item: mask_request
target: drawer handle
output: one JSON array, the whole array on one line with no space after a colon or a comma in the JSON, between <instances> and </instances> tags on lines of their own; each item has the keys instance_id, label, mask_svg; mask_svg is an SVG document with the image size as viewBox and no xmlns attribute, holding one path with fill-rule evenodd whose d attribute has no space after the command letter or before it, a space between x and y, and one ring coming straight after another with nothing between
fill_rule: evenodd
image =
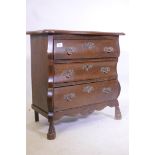
<instances>
[{"instance_id":1,"label":"drawer handle","mask_svg":"<svg viewBox=\"0 0 155 155\"><path fill-rule=\"evenodd\" d=\"M106 73L110 72L110 67L101 67L100 71L103 73L104 73L108 74Z\"/></svg>"},{"instance_id":2,"label":"drawer handle","mask_svg":"<svg viewBox=\"0 0 155 155\"><path fill-rule=\"evenodd\" d=\"M110 53L114 51L114 48L110 46L106 46L108 47L104 47L104 52Z\"/></svg>"},{"instance_id":3,"label":"drawer handle","mask_svg":"<svg viewBox=\"0 0 155 155\"><path fill-rule=\"evenodd\" d=\"M112 88L110 87L106 87L102 89L102 92L108 94L112 92Z\"/></svg>"},{"instance_id":4,"label":"drawer handle","mask_svg":"<svg viewBox=\"0 0 155 155\"><path fill-rule=\"evenodd\" d=\"M68 55L72 55L74 50L74 48L72 47L68 47L66 48L65 49L65 53L66 51Z\"/></svg>"},{"instance_id":5,"label":"drawer handle","mask_svg":"<svg viewBox=\"0 0 155 155\"><path fill-rule=\"evenodd\" d=\"M91 64L84 64L82 67L82 69L87 71L93 67L93 65Z\"/></svg>"},{"instance_id":6,"label":"drawer handle","mask_svg":"<svg viewBox=\"0 0 155 155\"><path fill-rule=\"evenodd\" d=\"M95 89L93 87L88 85L89 86L85 86L83 89L83 92L90 93Z\"/></svg>"},{"instance_id":7,"label":"drawer handle","mask_svg":"<svg viewBox=\"0 0 155 155\"><path fill-rule=\"evenodd\" d=\"M68 102L71 101L72 101L72 99L76 97L75 93L70 93L65 95L64 96L64 100Z\"/></svg>"},{"instance_id":8,"label":"drawer handle","mask_svg":"<svg viewBox=\"0 0 155 155\"><path fill-rule=\"evenodd\" d=\"M65 76L67 78L71 78L73 76L74 72L74 70L72 69L68 69L70 70L64 70L63 74L62 72L63 76Z\"/></svg>"},{"instance_id":9,"label":"drawer handle","mask_svg":"<svg viewBox=\"0 0 155 155\"><path fill-rule=\"evenodd\" d=\"M86 42L88 43L85 43L83 47L87 49L91 49L90 50L94 48L95 48L95 43L91 42Z\"/></svg>"}]
</instances>

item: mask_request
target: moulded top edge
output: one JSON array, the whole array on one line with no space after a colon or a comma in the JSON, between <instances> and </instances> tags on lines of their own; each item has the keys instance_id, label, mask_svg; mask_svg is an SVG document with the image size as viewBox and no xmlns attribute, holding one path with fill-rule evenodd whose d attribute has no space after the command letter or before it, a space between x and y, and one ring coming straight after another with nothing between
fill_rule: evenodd
<instances>
[{"instance_id":1,"label":"moulded top edge","mask_svg":"<svg viewBox=\"0 0 155 155\"><path fill-rule=\"evenodd\" d=\"M94 31L76 31L62 30L49 29L45 29L45 30L29 31L27 31L26 34L31 34L29 35L34 34L66 34L81 35L110 35L108 36L114 35L118 36L119 35L125 35L125 33L121 32L108 32Z\"/></svg>"}]
</instances>

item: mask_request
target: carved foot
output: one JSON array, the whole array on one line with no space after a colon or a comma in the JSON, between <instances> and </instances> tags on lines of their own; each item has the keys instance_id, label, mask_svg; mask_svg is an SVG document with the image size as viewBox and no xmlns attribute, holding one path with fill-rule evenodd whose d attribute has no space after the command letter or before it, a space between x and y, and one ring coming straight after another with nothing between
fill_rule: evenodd
<instances>
[{"instance_id":1,"label":"carved foot","mask_svg":"<svg viewBox=\"0 0 155 155\"><path fill-rule=\"evenodd\" d=\"M38 122L39 120L39 116L38 112L34 111L35 117L35 122Z\"/></svg>"},{"instance_id":2,"label":"carved foot","mask_svg":"<svg viewBox=\"0 0 155 155\"><path fill-rule=\"evenodd\" d=\"M53 113L50 113L49 111L48 116L49 127L47 135L47 139L51 140L56 138L55 127L54 129L53 120Z\"/></svg>"},{"instance_id":3,"label":"carved foot","mask_svg":"<svg viewBox=\"0 0 155 155\"><path fill-rule=\"evenodd\" d=\"M119 106L117 106L119 105L115 106L115 119L117 120L121 120L122 117Z\"/></svg>"},{"instance_id":4,"label":"carved foot","mask_svg":"<svg viewBox=\"0 0 155 155\"><path fill-rule=\"evenodd\" d=\"M49 129L47 135L47 139L50 140L55 139L56 138L56 134L55 129L53 123L53 119L49 119Z\"/></svg>"}]
</instances>

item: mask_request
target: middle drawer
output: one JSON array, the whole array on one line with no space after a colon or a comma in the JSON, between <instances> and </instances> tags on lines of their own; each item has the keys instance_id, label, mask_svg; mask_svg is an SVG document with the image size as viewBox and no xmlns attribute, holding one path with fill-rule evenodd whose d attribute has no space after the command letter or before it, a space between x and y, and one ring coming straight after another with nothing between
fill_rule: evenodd
<instances>
[{"instance_id":1,"label":"middle drawer","mask_svg":"<svg viewBox=\"0 0 155 155\"><path fill-rule=\"evenodd\" d=\"M116 68L117 62L118 61L108 61L106 62L92 62L74 63L56 64L54 66L55 73L54 78L54 83L68 82L75 81L94 79L102 78L103 80L112 79L116 78L117 76Z\"/></svg>"}]
</instances>

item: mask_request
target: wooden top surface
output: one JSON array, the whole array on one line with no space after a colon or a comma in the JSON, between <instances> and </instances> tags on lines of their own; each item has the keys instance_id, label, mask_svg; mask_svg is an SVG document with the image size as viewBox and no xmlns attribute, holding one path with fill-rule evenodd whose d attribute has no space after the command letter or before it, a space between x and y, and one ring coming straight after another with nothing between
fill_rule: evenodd
<instances>
[{"instance_id":1,"label":"wooden top surface","mask_svg":"<svg viewBox=\"0 0 155 155\"><path fill-rule=\"evenodd\" d=\"M119 35L125 35L125 34L121 32L122 33L114 32L107 32L93 31L76 31L62 30L49 29L45 29L45 30L29 31L27 31L26 34L31 34L29 35L34 34L66 34L81 35L104 35L108 36L107 35L109 36L114 35L118 36Z\"/></svg>"}]
</instances>

